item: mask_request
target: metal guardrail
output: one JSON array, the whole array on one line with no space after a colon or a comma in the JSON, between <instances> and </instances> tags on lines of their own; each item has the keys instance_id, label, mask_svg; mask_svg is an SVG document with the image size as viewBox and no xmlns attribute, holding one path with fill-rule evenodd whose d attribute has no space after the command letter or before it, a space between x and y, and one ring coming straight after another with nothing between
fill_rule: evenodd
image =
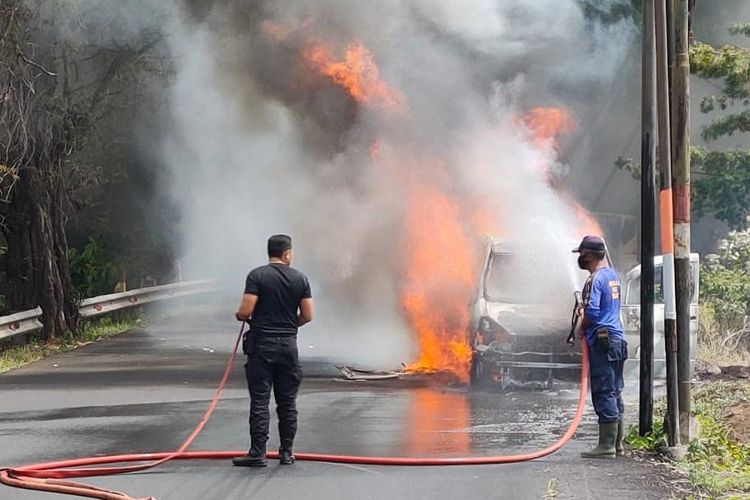
<instances>
[{"instance_id":1,"label":"metal guardrail","mask_svg":"<svg viewBox=\"0 0 750 500\"><path fill-rule=\"evenodd\" d=\"M2 339L24 334L41 329L43 325L39 320L42 312L40 306L35 309L20 312L6 316L0 318L0 339Z\"/></svg>"},{"instance_id":2,"label":"metal guardrail","mask_svg":"<svg viewBox=\"0 0 750 500\"><path fill-rule=\"evenodd\" d=\"M84 318L89 318L136 306L158 301L203 293L214 292L217 288L217 282L205 280L199 281L190 281L144 288L118 293L104 295L83 300L79 305L79 315ZM0 317L0 340L33 332L41 329L43 325L40 321L42 313L41 308L37 307L36 309L15 313L11 315Z\"/></svg>"}]
</instances>

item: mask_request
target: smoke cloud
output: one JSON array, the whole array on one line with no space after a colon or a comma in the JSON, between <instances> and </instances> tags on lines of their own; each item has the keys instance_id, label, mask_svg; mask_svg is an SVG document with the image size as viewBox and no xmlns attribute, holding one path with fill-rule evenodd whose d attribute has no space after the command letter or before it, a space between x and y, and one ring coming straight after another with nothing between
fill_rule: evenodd
<instances>
[{"instance_id":1,"label":"smoke cloud","mask_svg":"<svg viewBox=\"0 0 750 500\"><path fill-rule=\"evenodd\" d=\"M276 1L216 0L209 7L185 5L169 11L168 42L176 63L176 76L170 91L172 115L161 151L169 172L164 180L181 209L183 268L190 276L230 278L240 290L246 271L264 262L265 239L271 234L285 231L295 237L296 266L310 275L319 309L317 320L302 333L301 345L310 352L384 367L415 359L415 317L408 304L447 316L441 328L468 305L462 295L473 291L482 262L482 235L491 233L512 240L535 262L549 267L549 272L571 277L574 261L568 251L549 252L535 241L557 242L553 248L568 250L571 243L592 228L574 199L558 182L570 174L589 176L585 155L578 153L574 165L563 160L564 153L588 127L582 118L592 115L592 98L605 95L625 57L634 29L625 21L604 27L586 18L575 0L537 0L528 2L436 0L332 1ZM544 131L527 116L534 109L563 108L565 130ZM455 314L445 308L460 299ZM361 95L351 88L359 84L367 88ZM415 277L413 269L434 270ZM467 280L462 263L472 269ZM550 293L542 282L538 293ZM567 303L569 289L560 294Z\"/></svg>"}]
</instances>

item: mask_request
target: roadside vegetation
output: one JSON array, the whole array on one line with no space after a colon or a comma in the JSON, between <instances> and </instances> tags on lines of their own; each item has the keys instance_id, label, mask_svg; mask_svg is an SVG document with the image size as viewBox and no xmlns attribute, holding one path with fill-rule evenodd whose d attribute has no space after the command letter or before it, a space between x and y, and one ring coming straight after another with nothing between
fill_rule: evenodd
<instances>
[{"instance_id":1,"label":"roadside vegetation","mask_svg":"<svg viewBox=\"0 0 750 500\"><path fill-rule=\"evenodd\" d=\"M33 336L23 345L15 345L8 338L0 342L0 374L24 366L52 355L76 349L98 341L120 335L136 328L147 327L153 323L177 320L187 314L197 314L210 315L215 313L220 304L224 304L224 298L220 296L212 297L198 295L172 299L168 302L141 305L132 309L118 311L111 314L81 321L76 335L71 334L52 340L46 340L40 335Z\"/></svg>"},{"instance_id":2,"label":"roadside vegetation","mask_svg":"<svg viewBox=\"0 0 750 500\"><path fill-rule=\"evenodd\" d=\"M15 369L57 353L73 350L99 340L120 334L139 326L144 322L144 316L136 313L122 315L117 319L106 317L84 323L80 328L76 336L68 335L52 340L44 340L40 338L32 338L30 342L24 345L13 345L9 343L0 346L0 374Z\"/></svg>"},{"instance_id":3,"label":"roadside vegetation","mask_svg":"<svg viewBox=\"0 0 750 500\"><path fill-rule=\"evenodd\" d=\"M706 256L702 266L700 283L701 305L698 346L698 360L713 365L749 364L748 348L750 344L750 219L747 228L730 232L725 239L720 242L718 253Z\"/></svg>"},{"instance_id":4,"label":"roadside vegetation","mask_svg":"<svg viewBox=\"0 0 750 500\"><path fill-rule=\"evenodd\" d=\"M675 467L689 478L696 491L690 498L711 499L745 499L750 497L750 383L735 380L710 382L697 385L693 388L694 412L698 427L697 435L689 445L684 459L675 463ZM630 427L625 443L636 449L655 452L667 444L663 424L665 405L663 400L657 403L653 433L640 437L635 426Z\"/></svg>"},{"instance_id":5,"label":"roadside vegetation","mask_svg":"<svg viewBox=\"0 0 750 500\"><path fill-rule=\"evenodd\" d=\"M174 212L167 198L155 189L159 175L157 159L143 146L142 139L159 133L163 116L160 106L172 70L158 9L149 1L114 2L106 9L91 9L89 3L64 0L4 0L0 1L0 211L0 316L41 306L43 328L39 335L48 340L73 336L83 339L77 312L78 301L86 297L149 284L170 282L174 277Z\"/></svg>"},{"instance_id":6,"label":"roadside vegetation","mask_svg":"<svg viewBox=\"0 0 750 500\"><path fill-rule=\"evenodd\" d=\"M697 436L689 445L687 458L676 466L686 473L702 498L750 498L750 380L748 347L750 343L750 254L750 229L730 232L720 244L718 254L707 256L702 266L701 285L702 296L697 357L699 366L704 372L698 374L703 380L693 386L693 408L698 429ZM639 438L632 440L632 444L649 448L659 447L663 439L663 427L658 427L654 435L643 441Z\"/></svg>"},{"instance_id":7,"label":"roadside vegetation","mask_svg":"<svg viewBox=\"0 0 750 500\"><path fill-rule=\"evenodd\" d=\"M697 217L710 216L727 224L731 231L718 244L718 253L704 257L700 287L701 301L701 318L698 359L711 363L720 364L728 362L747 363L750 344L750 149L735 148L730 150L694 148L691 158L694 178L693 207ZM750 51L737 45L729 44L717 48L695 40L690 49L691 71L697 76L712 82L717 92L702 97L699 111L713 117L712 122L703 128L701 136L709 144L724 137L750 133ZM750 38L750 24L735 24L728 29L731 37Z\"/></svg>"}]
</instances>

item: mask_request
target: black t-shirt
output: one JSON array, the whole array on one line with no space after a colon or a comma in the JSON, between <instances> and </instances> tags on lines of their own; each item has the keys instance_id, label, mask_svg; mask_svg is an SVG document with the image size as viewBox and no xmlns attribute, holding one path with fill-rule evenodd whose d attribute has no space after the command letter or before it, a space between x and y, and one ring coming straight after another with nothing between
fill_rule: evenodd
<instances>
[{"instance_id":1,"label":"black t-shirt","mask_svg":"<svg viewBox=\"0 0 750 500\"><path fill-rule=\"evenodd\" d=\"M251 332L263 335L290 336L296 335L298 330L298 308L301 300L312 297L308 278L298 270L283 264L272 263L252 270L247 276L244 294L258 295L258 299L251 320Z\"/></svg>"}]
</instances>

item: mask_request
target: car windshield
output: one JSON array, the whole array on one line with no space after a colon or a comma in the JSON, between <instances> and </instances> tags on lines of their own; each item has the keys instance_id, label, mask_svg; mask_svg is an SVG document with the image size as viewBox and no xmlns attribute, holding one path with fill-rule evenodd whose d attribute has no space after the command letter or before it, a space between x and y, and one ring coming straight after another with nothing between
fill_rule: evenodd
<instances>
[{"instance_id":1,"label":"car windshield","mask_svg":"<svg viewBox=\"0 0 750 500\"><path fill-rule=\"evenodd\" d=\"M484 291L485 297L488 301L521 304L550 304L562 301L567 305L571 293L580 286L585 278L575 268L554 265L548 260L544 262L536 262L536 258L527 255L523 258L511 253L492 253L485 272Z\"/></svg>"}]
</instances>

